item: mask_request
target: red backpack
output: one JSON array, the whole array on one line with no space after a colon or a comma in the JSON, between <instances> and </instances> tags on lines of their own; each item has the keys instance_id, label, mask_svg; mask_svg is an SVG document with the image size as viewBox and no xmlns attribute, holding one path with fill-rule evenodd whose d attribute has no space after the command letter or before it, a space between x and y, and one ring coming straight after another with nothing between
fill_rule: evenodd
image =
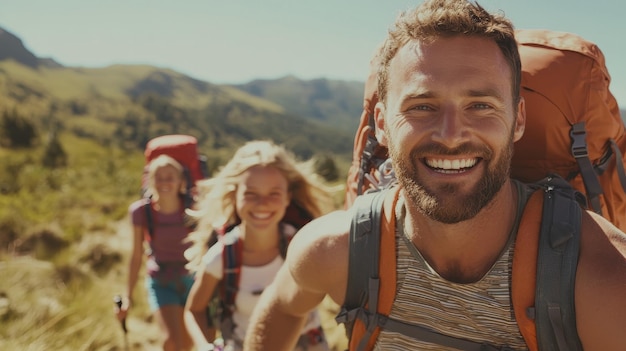
<instances>
[{"instance_id":1,"label":"red backpack","mask_svg":"<svg viewBox=\"0 0 626 351\"><path fill-rule=\"evenodd\" d=\"M596 45L574 34L541 30L517 30L516 35L522 63L522 85L521 94L526 100L526 127L523 137L515 144L511 172L511 177L527 182L537 181L552 173L558 174L587 196L589 208L601 214L622 230L626 232L626 174L624 170L624 154L626 150L625 128L615 99L609 89L610 78L602 52ZM372 72L366 83L363 111L354 142L353 161L348 174L345 204L348 208L357 196L372 189L385 188L391 181L392 176L387 159L387 148L379 144L374 133L373 109L378 100L376 88L376 67L372 63Z\"/></svg>"},{"instance_id":2,"label":"red backpack","mask_svg":"<svg viewBox=\"0 0 626 351\"><path fill-rule=\"evenodd\" d=\"M148 186L148 166L151 161L157 157L164 154L173 158L182 165L183 171L187 186L187 191L182 197L183 205L182 210L184 219L184 209L192 207L193 201L193 193L196 182L207 177L208 173L206 166L206 158L199 153L197 139L189 135L164 135L151 139L147 144L144 152L146 164L143 171L141 189L141 194L146 202L144 206L147 220L147 239L151 241L154 231L154 217L152 214L150 195L147 190Z\"/></svg>"}]
</instances>

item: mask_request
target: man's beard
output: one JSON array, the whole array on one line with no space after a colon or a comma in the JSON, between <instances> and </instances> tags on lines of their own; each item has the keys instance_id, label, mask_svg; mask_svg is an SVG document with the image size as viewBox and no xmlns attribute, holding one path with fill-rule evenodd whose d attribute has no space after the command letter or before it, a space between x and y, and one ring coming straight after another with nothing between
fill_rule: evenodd
<instances>
[{"instance_id":1,"label":"man's beard","mask_svg":"<svg viewBox=\"0 0 626 351\"><path fill-rule=\"evenodd\" d=\"M502 187L509 176L511 159L513 154L513 133L511 133L508 144L494 164L487 165L484 177L479 181L471 192L465 195L460 194L460 185L452 183L445 184L432 189L425 187L422 180L424 176L419 174L416 164L422 163L423 155L461 156L469 153L482 156L481 162L488 162L493 159L493 151L485 147L481 147L469 144L465 144L453 149L449 149L439 144L429 144L413 149L407 157L399 153L390 144L389 151L394 163L394 170L399 182L402 186L405 194L412 203L416 205L418 210L430 218L443 223L452 224L470 219L477 215L484 207L488 205Z\"/></svg>"}]
</instances>

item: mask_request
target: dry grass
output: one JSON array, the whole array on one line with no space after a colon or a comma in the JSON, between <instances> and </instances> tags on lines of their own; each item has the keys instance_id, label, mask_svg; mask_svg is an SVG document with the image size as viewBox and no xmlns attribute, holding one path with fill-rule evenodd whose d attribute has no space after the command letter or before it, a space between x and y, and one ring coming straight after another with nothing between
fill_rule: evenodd
<instances>
[{"instance_id":1,"label":"dry grass","mask_svg":"<svg viewBox=\"0 0 626 351\"><path fill-rule=\"evenodd\" d=\"M339 310L339 306L333 302L328 296L322 303L319 308L322 321L322 325L329 343L332 348L332 351L343 351L348 349L348 341L345 334L345 328L341 325L337 324L334 319Z\"/></svg>"},{"instance_id":2,"label":"dry grass","mask_svg":"<svg viewBox=\"0 0 626 351\"><path fill-rule=\"evenodd\" d=\"M127 322L128 334L123 332L113 313L113 295L123 291L128 253L128 248L123 248L129 239L129 227L122 221L115 235L92 236L73 251L65 254L66 259L57 257L55 261L67 261L63 263L39 260L29 256L17 256L5 255L0 263L0 312L0 350L57 350L61 351L88 350L102 351L125 350L158 350L159 331L148 309L141 280L135 293L136 305ZM346 341L343 328L336 325L334 317L338 310L333 301L326 299L320 307L324 329L333 351L346 350ZM118 253L125 258L115 263L108 273L101 276L93 270L90 264L81 263L79 257L87 255L95 247L102 247L106 241L115 245L107 246L109 251Z\"/></svg>"}]
</instances>

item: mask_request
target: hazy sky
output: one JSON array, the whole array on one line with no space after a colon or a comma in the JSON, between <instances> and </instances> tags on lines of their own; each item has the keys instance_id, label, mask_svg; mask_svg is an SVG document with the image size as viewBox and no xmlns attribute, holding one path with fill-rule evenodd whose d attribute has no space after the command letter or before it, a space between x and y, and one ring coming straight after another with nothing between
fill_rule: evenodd
<instances>
[{"instance_id":1,"label":"hazy sky","mask_svg":"<svg viewBox=\"0 0 626 351\"><path fill-rule=\"evenodd\" d=\"M397 0L182 0L178 1L138 0L0 0L0 26L21 38L27 48L39 57L50 57L67 66L101 67L117 63L136 64L143 63L170 68L212 83L240 83L259 78L277 78L290 74L302 79L325 78L364 81L367 74L369 58L400 10L416 5L421 1ZM574 32L598 44L604 53L612 80L611 89L622 107L626 107L626 2L618 0L481 0L481 4L491 10L501 9L520 28L543 28Z\"/></svg>"}]
</instances>

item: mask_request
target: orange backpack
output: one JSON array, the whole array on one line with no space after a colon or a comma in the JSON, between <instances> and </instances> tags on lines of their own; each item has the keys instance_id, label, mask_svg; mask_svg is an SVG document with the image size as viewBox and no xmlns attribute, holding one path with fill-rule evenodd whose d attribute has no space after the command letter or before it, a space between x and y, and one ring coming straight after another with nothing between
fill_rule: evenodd
<instances>
[{"instance_id":1,"label":"orange backpack","mask_svg":"<svg viewBox=\"0 0 626 351\"><path fill-rule=\"evenodd\" d=\"M530 350L581 350L575 326L573 291L579 246L580 217L586 215L579 204L601 214L622 230L626 230L626 175L624 171L625 129L616 101L609 90L610 77L606 68L603 54L596 45L574 34L541 30L518 30L516 34L522 63L522 95L526 101L527 120L524 136L515 144L511 172L513 178L532 183L543 191L535 191L528 202L518 231L513 262L511 295L515 316L522 334ZM374 107L378 100L376 88L376 63L372 60L372 72L365 86L364 107L354 143L353 161L348 174L345 206L350 207L361 194L374 192L359 201L351 229L349 274L346 301L336 320L347 325L351 351L371 349L381 328L417 335L420 339L467 350L495 350L499 348L489 345L480 345L409 327L388 317L395 295L396 280L394 203L397 191L376 191L391 187L396 182L387 155L387 148L376 141L373 115ZM555 255L550 240L564 244Z\"/></svg>"},{"instance_id":2,"label":"orange backpack","mask_svg":"<svg viewBox=\"0 0 626 351\"><path fill-rule=\"evenodd\" d=\"M626 174L624 170L624 156L626 149L625 129L616 100L609 90L610 77L606 67L603 54L596 45L574 34L541 30L517 30L516 35L522 63L522 85L521 94L526 100L526 125L524 136L515 144L511 172L511 177L527 182L537 181L554 172L567 180L587 197L589 208L602 215L622 230L626 232ZM372 189L383 188L392 183L386 147L379 144L374 134L373 106L378 102L376 75L376 63L372 60L372 72L365 85L364 106L354 143L353 161L348 174L345 206L349 207L357 196Z\"/></svg>"}]
</instances>

